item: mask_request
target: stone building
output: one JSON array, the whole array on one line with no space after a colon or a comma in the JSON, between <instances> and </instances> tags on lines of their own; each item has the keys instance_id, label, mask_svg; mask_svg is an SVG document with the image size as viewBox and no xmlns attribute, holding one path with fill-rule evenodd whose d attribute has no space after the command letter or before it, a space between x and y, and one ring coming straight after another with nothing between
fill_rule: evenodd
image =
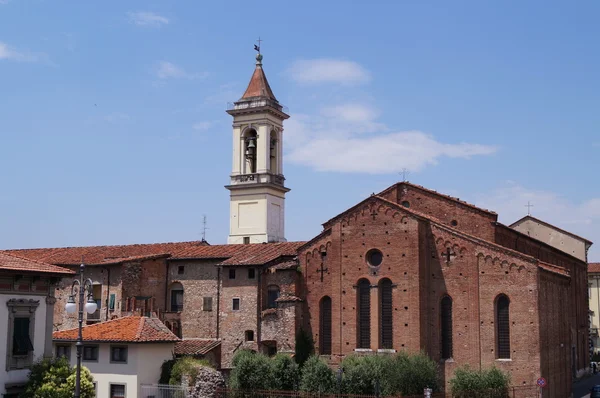
<instances>
[{"instance_id":1,"label":"stone building","mask_svg":"<svg viewBox=\"0 0 600 398\"><path fill-rule=\"evenodd\" d=\"M284 232L284 198L289 189L284 185L282 144L284 120L288 117L286 109L277 101L267 81L260 53L247 92L228 111L233 117L233 163L230 178L230 232L227 245L211 245L201 242L22 250L10 251L24 257L74 269L84 257L99 305L99 313L87 318L88 323L136 313L159 318L182 340L175 353L206 357L228 369L235 351L245 348L270 354L293 352L296 332L302 327L313 335L317 351L334 367L348 354L369 355L421 350L439 362L443 380L447 382L457 367L467 364L474 368L496 366L511 372L514 385L532 385L540 375L548 380L545 397L568 397L573 377L584 372L589 363L588 338L587 264L584 254L592 243L533 218L523 219L510 226L500 224L496 213L404 181L368 198L324 223L322 232L307 242L286 242ZM63 310L70 282L67 277L59 292L54 321L57 329L71 328L74 322Z\"/></svg>"}]
</instances>

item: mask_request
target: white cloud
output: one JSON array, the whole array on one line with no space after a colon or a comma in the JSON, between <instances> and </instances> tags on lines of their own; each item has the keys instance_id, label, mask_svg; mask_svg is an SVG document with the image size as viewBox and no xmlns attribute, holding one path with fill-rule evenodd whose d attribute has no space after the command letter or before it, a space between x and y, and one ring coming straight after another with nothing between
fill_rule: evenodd
<instances>
[{"instance_id":1,"label":"white cloud","mask_svg":"<svg viewBox=\"0 0 600 398\"><path fill-rule=\"evenodd\" d=\"M580 201L572 201L559 194L549 191L528 189L514 182L507 182L502 186L490 193L477 195L477 205L495 211L499 214L499 221L508 225L528 214L526 206L529 201L532 205L531 214L535 217L578 235L596 243L590 250L589 256L591 261L600 261L600 198L593 198Z\"/></svg>"},{"instance_id":2,"label":"white cloud","mask_svg":"<svg viewBox=\"0 0 600 398\"><path fill-rule=\"evenodd\" d=\"M192 127L195 130L202 131L206 131L214 124L211 122L205 121L203 122L199 122L194 124Z\"/></svg>"},{"instance_id":3,"label":"white cloud","mask_svg":"<svg viewBox=\"0 0 600 398\"><path fill-rule=\"evenodd\" d=\"M39 60L41 54L35 54L23 52L18 51L12 48L5 43L0 41L0 60L9 60L25 62L35 62Z\"/></svg>"},{"instance_id":4,"label":"white cloud","mask_svg":"<svg viewBox=\"0 0 600 398\"><path fill-rule=\"evenodd\" d=\"M199 74L195 73L189 73L180 67L177 66L172 63L165 61L160 61L156 69L156 74L158 78L163 79L175 78L176 79L196 79L205 78L207 75L207 73L203 73Z\"/></svg>"},{"instance_id":5,"label":"white cloud","mask_svg":"<svg viewBox=\"0 0 600 398\"><path fill-rule=\"evenodd\" d=\"M136 25L141 26L159 27L163 25L169 24L169 19L165 17L152 12L147 12L141 11L139 12L132 12L128 13L130 21Z\"/></svg>"},{"instance_id":6,"label":"white cloud","mask_svg":"<svg viewBox=\"0 0 600 398\"><path fill-rule=\"evenodd\" d=\"M334 83L350 85L368 82L371 78L370 73L356 62L323 58L322 59L304 60L296 61L288 70L289 75L296 81L300 83Z\"/></svg>"},{"instance_id":7,"label":"white cloud","mask_svg":"<svg viewBox=\"0 0 600 398\"><path fill-rule=\"evenodd\" d=\"M405 168L415 172L429 165L437 164L440 158L444 157L468 159L473 156L493 154L497 148L484 145L465 143L450 144L437 141L432 135L417 131L404 131L394 132L383 124L376 121L379 112L374 108L358 104L348 104L325 108L320 116L294 115L286 125L286 159L291 162L309 166L319 171L324 171L381 174L396 173Z\"/></svg>"}]
</instances>

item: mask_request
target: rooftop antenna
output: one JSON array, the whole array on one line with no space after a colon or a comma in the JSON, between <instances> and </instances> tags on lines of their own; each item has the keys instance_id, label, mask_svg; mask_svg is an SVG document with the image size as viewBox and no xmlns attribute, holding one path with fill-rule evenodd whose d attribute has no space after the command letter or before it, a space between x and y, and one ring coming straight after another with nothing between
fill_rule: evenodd
<instances>
[{"instance_id":1,"label":"rooftop antenna","mask_svg":"<svg viewBox=\"0 0 600 398\"><path fill-rule=\"evenodd\" d=\"M202 241L206 241L206 230L208 229L207 226L207 219L206 215L203 215L203 220L202 225L203 223L202 234Z\"/></svg>"},{"instance_id":2,"label":"rooftop antenna","mask_svg":"<svg viewBox=\"0 0 600 398\"><path fill-rule=\"evenodd\" d=\"M407 168L403 168L401 172L398 174L402 175L402 180L403 182L407 182L407 179L410 174L410 172Z\"/></svg>"},{"instance_id":3,"label":"rooftop antenna","mask_svg":"<svg viewBox=\"0 0 600 398\"><path fill-rule=\"evenodd\" d=\"M529 200L527 204L527 205L524 206L528 208L527 213L528 216L531 216L531 207L533 207L535 206L531 204Z\"/></svg>"}]
</instances>

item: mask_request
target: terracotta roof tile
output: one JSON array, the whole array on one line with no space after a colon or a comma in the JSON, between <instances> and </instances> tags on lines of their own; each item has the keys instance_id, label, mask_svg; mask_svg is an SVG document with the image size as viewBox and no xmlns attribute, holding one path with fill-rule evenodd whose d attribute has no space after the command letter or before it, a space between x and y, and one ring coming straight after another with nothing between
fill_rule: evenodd
<instances>
[{"instance_id":1,"label":"terracotta roof tile","mask_svg":"<svg viewBox=\"0 0 600 398\"><path fill-rule=\"evenodd\" d=\"M0 271L2 270L22 272L29 272L49 274L58 274L63 275L74 274L75 272L68 269L49 264L36 260L25 258L4 252L0 252Z\"/></svg>"},{"instance_id":2,"label":"terracotta roof tile","mask_svg":"<svg viewBox=\"0 0 600 398\"><path fill-rule=\"evenodd\" d=\"M267 98L277 101L271 89L261 64L257 63L255 70L252 76L248 86L246 90L241 99L246 99L258 97Z\"/></svg>"},{"instance_id":3,"label":"terracotta roof tile","mask_svg":"<svg viewBox=\"0 0 600 398\"><path fill-rule=\"evenodd\" d=\"M220 345L221 344L220 340L208 339L185 339L180 341L175 344L175 355L204 355Z\"/></svg>"},{"instance_id":4,"label":"terracotta roof tile","mask_svg":"<svg viewBox=\"0 0 600 398\"><path fill-rule=\"evenodd\" d=\"M588 266L588 273L600 273L600 263L589 263Z\"/></svg>"},{"instance_id":5,"label":"terracotta roof tile","mask_svg":"<svg viewBox=\"0 0 600 398\"><path fill-rule=\"evenodd\" d=\"M277 263L268 267L269 269L280 270L292 270L296 269L300 266L298 262L295 258L294 260L289 260Z\"/></svg>"},{"instance_id":6,"label":"terracotta roof tile","mask_svg":"<svg viewBox=\"0 0 600 398\"><path fill-rule=\"evenodd\" d=\"M159 319L137 316L130 316L82 327L83 341L106 342L142 343L159 342L175 342L180 341ZM78 328L54 332L53 337L54 340L76 341L78 334Z\"/></svg>"},{"instance_id":7,"label":"terracotta roof tile","mask_svg":"<svg viewBox=\"0 0 600 398\"><path fill-rule=\"evenodd\" d=\"M194 242L184 242L149 244L140 244L117 246L102 246L12 250L4 252L27 258L62 265L78 265L83 255L85 263L91 265L117 263L139 259L157 258L170 255L169 259L223 259L222 265L260 265L274 260L282 256L295 256L297 248L304 242L291 242L256 244L240 245L209 245L205 242L198 241Z\"/></svg>"}]
</instances>

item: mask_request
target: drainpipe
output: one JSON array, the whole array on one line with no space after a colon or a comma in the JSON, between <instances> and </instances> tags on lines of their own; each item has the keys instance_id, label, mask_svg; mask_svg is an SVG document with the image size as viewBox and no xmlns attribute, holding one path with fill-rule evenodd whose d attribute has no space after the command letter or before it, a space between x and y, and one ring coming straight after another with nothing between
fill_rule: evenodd
<instances>
[{"instance_id":1,"label":"drainpipe","mask_svg":"<svg viewBox=\"0 0 600 398\"><path fill-rule=\"evenodd\" d=\"M168 295L169 275L169 271L170 263L167 259L166 261L165 282L165 287L164 306L164 312L168 311Z\"/></svg>"},{"instance_id":2,"label":"drainpipe","mask_svg":"<svg viewBox=\"0 0 600 398\"><path fill-rule=\"evenodd\" d=\"M109 319L109 313L110 293L110 268L108 267L103 267L107 272L107 296L105 308L105 313L106 313L105 317L106 319L104 320L108 321Z\"/></svg>"},{"instance_id":3,"label":"drainpipe","mask_svg":"<svg viewBox=\"0 0 600 398\"><path fill-rule=\"evenodd\" d=\"M217 269L217 301L216 310L217 314L216 331L216 338L219 339L220 337L220 303L221 281L221 276L222 266L218 266Z\"/></svg>"}]
</instances>

